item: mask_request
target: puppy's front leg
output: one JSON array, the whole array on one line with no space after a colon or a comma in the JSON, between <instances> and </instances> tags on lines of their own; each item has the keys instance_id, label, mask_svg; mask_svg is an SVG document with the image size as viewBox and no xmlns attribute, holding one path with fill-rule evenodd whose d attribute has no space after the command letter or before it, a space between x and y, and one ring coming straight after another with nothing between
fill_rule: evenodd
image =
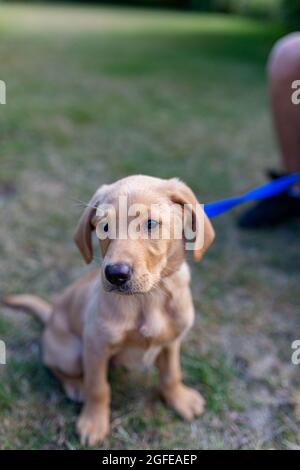
<instances>
[{"instance_id":1,"label":"puppy's front leg","mask_svg":"<svg viewBox=\"0 0 300 470\"><path fill-rule=\"evenodd\" d=\"M180 340L176 338L176 340L164 347L157 360L157 364L159 372L160 384L160 390L163 397L170 406L173 407L180 416L189 421L195 417L203 413L205 402L202 396L195 390L184 385L182 381L180 362Z\"/></svg>"},{"instance_id":2,"label":"puppy's front leg","mask_svg":"<svg viewBox=\"0 0 300 470\"><path fill-rule=\"evenodd\" d=\"M94 445L104 439L109 430L109 422L110 388L107 379L107 370L109 358L109 353L108 349L104 347L100 349L98 347L93 349L92 345L85 345L83 357L84 361L84 387L86 400L77 423L77 430L80 436L82 445Z\"/></svg>"}]
</instances>

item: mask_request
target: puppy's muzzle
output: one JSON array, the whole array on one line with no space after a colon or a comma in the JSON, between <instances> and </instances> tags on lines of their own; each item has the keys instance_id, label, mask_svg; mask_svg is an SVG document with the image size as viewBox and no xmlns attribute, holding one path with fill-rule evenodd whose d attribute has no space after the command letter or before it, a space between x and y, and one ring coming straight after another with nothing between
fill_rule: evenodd
<instances>
[{"instance_id":1,"label":"puppy's muzzle","mask_svg":"<svg viewBox=\"0 0 300 470\"><path fill-rule=\"evenodd\" d=\"M126 284L131 278L132 274L132 270L131 266L127 263L119 262L121 263L109 264L105 267L105 276L108 281L113 285L118 286L122 286Z\"/></svg>"}]
</instances>

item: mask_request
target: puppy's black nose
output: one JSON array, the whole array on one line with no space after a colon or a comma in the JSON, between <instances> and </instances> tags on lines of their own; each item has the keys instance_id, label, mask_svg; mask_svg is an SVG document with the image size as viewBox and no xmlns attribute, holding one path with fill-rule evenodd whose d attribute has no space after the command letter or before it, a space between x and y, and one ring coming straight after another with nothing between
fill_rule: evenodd
<instances>
[{"instance_id":1,"label":"puppy's black nose","mask_svg":"<svg viewBox=\"0 0 300 470\"><path fill-rule=\"evenodd\" d=\"M114 264L108 264L105 268L105 275L107 279L111 284L119 286L123 285L131 278L132 270L131 266L129 264L125 263L116 263Z\"/></svg>"}]
</instances>

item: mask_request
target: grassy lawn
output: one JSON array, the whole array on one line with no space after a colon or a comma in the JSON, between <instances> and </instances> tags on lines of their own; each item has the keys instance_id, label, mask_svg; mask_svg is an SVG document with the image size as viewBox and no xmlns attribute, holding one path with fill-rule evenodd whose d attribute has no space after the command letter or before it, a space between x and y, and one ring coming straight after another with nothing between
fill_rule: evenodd
<instances>
[{"instance_id":1,"label":"grassy lawn","mask_svg":"<svg viewBox=\"0 0 300 470\"><path fill-rule=\"evenodd\" d=\"M72 242L73 231L82 209L81 201L86 201L100 184L134 173L144 173L165 177L179 176L193 187L202 202L236 194L264 181L263 169L277 166L277 152L272 133L266 89L265 64L271 45L284 32L278 27L236 17L85 7L2 6L0 10L0 41L1 79L7 82L7 105L0 107L1 152L0 191L1 226L0 233L0 267L1 295L11 292L32 292L48 299L87 269ZM183 364L187 383L194 384L207 399L207 413L191 424L183 423L157 399L155 373L137 374L129 380L123 372L112 373L112 431L103 448L289 448L300 445L296 410L300 392L299 369L290 362L291 342L300 335L299 224L294 223L270 232L242 233L234 226L238 210L215 220L217 241L201 264L192 266L192 286L197 313L195 326L185 342ZM33 319L1 307L0 336L7 344L7 366L0 366L0 448L80 448L73 427L79 408L66 399L56 381L42 365L39 356L40 327Z\"/></svg>"}]
</instances>

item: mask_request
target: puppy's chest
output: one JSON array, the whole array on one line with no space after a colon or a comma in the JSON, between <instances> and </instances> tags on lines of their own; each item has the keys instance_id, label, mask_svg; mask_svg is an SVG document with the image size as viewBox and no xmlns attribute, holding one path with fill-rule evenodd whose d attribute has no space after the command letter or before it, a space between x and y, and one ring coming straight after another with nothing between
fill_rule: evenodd
<instances>
[{"instance_id":1,"label":"puppy's chest","mask_svg":"<svg viewBox=\"0 0 300 470\"><path fill-rule=\"evenodd\" d=\"M151 345L163 345L163 344L173 340L179 333L174 317L169 310L156 308L143 309L138 315L135 330L127 332L126 342L131 343L144 344L146 348Z\"/></svg>"},{"instance_id":2,"label":"puppy's chest","mask_svg":"<svg viewBox=\"0 0 300 470\"><path fill-rule=\"evenodd\" d=\"M180 326L180 322L176 321L176 315L168 305L167 308L163 309L154 308L150 309L144 308L138 315L135 328L126 333L121 349L116 357L116 362L125 366L130 369L140 369L151 366L154 362L164 345L172 341L181 334L182 330Z\"/></svg>"}]
</instances>

